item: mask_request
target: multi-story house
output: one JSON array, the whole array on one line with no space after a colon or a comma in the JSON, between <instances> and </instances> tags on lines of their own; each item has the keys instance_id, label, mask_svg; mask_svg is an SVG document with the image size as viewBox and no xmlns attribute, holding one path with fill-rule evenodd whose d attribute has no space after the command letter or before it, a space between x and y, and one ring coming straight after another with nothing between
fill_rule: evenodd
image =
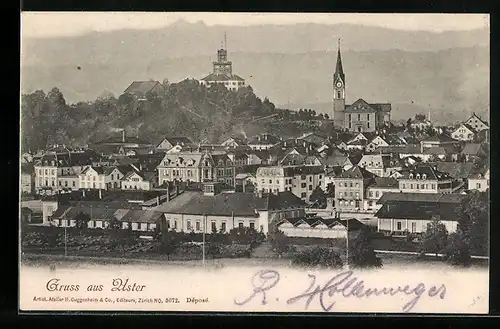
<instances>
[{"instance_id":1,"label":"multi-story house","mask_svg":"<svg viewBox=\"0 0 500 329\"><path fill-rule=\"evenodd\" d=\"M77 184L78 180L78 176L84 168L100 158L97 154L91 151L81 151L75 152L69 151L64 153L54 152L45 154L34 163L35 173L35 192L39 192L47 189L55 191L65 189L65 182L69 182L68 186L72 189L78 188Z\"/></svg>"},{"instance_id":2,"label":"multi-story house","mask_svg":"<svg viewBox=\"0 0 500 329\"><path fill-rule=\"evenodd\" d=\"M468 179L468 189L471 190L476 190L484 192L485 191L489 189L490 185L490 173L489 164L488 166L480 168L478 168L471 173Z\"/></svg>"},{"instance_id":3,"label":"multi-story house","mask_svg":"<svg viewBox=\"0 0 500 329\"><path fill-rule=\"evenodd\" d=\"M220 232L228 232L234 228L248 227L267 234L272 226L276 225L285 219L289 219L305 217L305 202L288 191L275 193L244 193L232 191L226 191L217 183L205 183L203 192L191 191L186 191L177 197L175 202L165 202L152 210L163 213L164 219L163 226L178 232L211 233L215 231Z\"/></svg>"},{"instance_id":4,"label":"multi-story house","mask_svg":"<svg viewBox=\"0 0 500 329\"><path fill-rule=\"evenodd\" d=\"M454 194L442 194L433 195L417 193L397 193L385 193L378 202L381 206L375 215L377 222L378 231L388 235L396 235L404 236L409 233L419 234L425 232L428 224L435 220L439 220L446 228L449 233L457 232L460 204L463 200L465 195L453 193Z\"/></svg>"},{"instance_id":5,"label":"multi-story house","mask_svg":"<svg viewBox=\"0 0 500 329\"><path fill-rule=\"evenodd\" d=\"M489 125L477 115L474 113L473 113L470 118L463 122L477 131L489 130Z\"/></svg>"},{"instance_id":6,"label":"multi-story house","mask_svg":"<svg viewBox=\"0 0 500 329\"><path fill-rule=\"evenodd\" d=\"M121 188L124 190L144 190L148 191L158 186L158 178L156 172L140 171L135 170L131 170L124 175L121 179Z\"/></svg>"},{"instance_id":7,"label":"multi-story house","mask_svg":"<svg viewBox=\"0 0 500 329\"><path fill-rule=\"evenodd\" d=\"M205 152L183 152L166 154L160 163L157 167L158 173L158 178L159 186L167 182L179 181L199 183L208 182L223 182L231 186L235 185L235 166L226 153L211 153L207 151Z\"/></svg>"},{"instance_id":8,"label":"multi-story house","mask_svg":"<svg viewBox=\"0 0 500 329\"><path fill-rule=\"evenodd\" d=\"M265 192L275 192L289 191L303 200L308 201L310 196L316 187L318 186L322 187L324 179L324 168L321 166L274 166L272 167L261 167L257 169L256 180L257 190Z\"/></svg>"},{"instance_id":9,"label":"multi-story house","mask_svg":"<svg viewBox=\"0 0 500 329\"><path fill-rule=\"evenodd\" d=\"M399 179L399 190L405 193L452 193L453 187L453 178L447 173L438 171L437 168L426 165L420 165L414 168L402 171L402 175Z\"/></svg>"},{"instance_id":10,"label":"multi-story house","mask_svg":"<svg viewBox=\"0 0 500 329\"><path fill-rule=\"evenodd\" d=\"M365 154L361 159L358 164L359 166L376 175L380 177L390 177L393 173L403 169L399 159L396 156L388 154Z\"/></svg>"},{"instance_id":11,"label":"multi-story house","mask_svg":"<svg viewBox=\"0 0 500 329\"><path fill-rule=\"evenodd\" d=\"M441 135L432 136L428 137L420 142L421 146L421 153L423 153L425 149L429 148L438 147L446 147L453 146L459 144L459 141L456 140L449 136L441 134Z\"/></svg>"},{"instance_id":12,"label":"multi-story house","mask_svg":"<svg viewBox=\"0 0 500 329\"><path fill-rule=\"evenodd\" d=\"M121 189L121 184L122 180L126 173L134 170L138 172L141 171L134 165L127 165L123 166L117 166L101 167L89 166L85 167L82 171L78 176L79 179L78 184L79 188L86 189L101 189L105 190L114 189Z\"/></svg>"},{"instance_id":13,"label":"multi-story house","mask_svg":"<svg viewBox=\"0 0 500 329\"><path fill-rule=\"evenodd\" d=\"M365 190L372 182L375 176L374 174L359 166L355 166L347 170L341 173L341 174L334 178L335 186L335 206L337 212L353 212L361 210L364 210Z\"/></svg>"},{"instance_id":14,"label":"multi-story house","mask_svg":"<svg viewBox=\"0 0 500 329\"><path fill-rule=\"evenodd\" d=\"M375 177L371 184L366 188L364 210L376 212L382 205L376 202L386 193L395 192L399 192L399 184L398 180L393 178L387 177Z\"/></svg>"},{"instance_id":15,"label":"multi-story house","mask_svg":"<svg viewBox=\"0 0 500 329\"><path fill-rule=\"evenodd\" d=\"M465 141L472 141L474 140L477 133L477 131L473 128L467 124L462 123L451 133L451 137L456 140Z\"/></svg>"}]
</instances>

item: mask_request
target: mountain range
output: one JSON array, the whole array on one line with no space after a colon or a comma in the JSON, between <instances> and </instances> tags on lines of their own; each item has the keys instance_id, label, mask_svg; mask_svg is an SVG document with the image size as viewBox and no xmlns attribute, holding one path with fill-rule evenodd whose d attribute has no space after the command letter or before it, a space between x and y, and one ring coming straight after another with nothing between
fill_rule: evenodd
<instances>
[{"instance_id":1,"label":"mountain range","mask_svg":"<svg viewBox=\"0 0 500 329\"><path fill-rule=\"evenodd\" d=\"M233 71L246 79L259 97L267 97L277 105L294 109L303 107L326 113L331 111L332 78L337 52L337 38L342 37L341 49L347 88L347 104L361 97L369 102L390 102L394 105L392 115L395 120L408 118L418 111L426 114L431 110L431 119L438 121L463 120L473 111L489 118L489 31L485 29L436 33L421 31L405 31L383 28L344 24L333 25L311 24L250 26L246 27L208 26L202 23L181 22L160 29L148 30L119 30L107 32L95 32L71 37L23 38L21 56L22 93L40 89L47 91L55 85L61 90L68 102L93 100L106 91L119 96L133 80L167 80L174 82L189 78L200 78L212 71L211 66L226 30L229 58L233 63Z\"/></svg>"}]
</instances>

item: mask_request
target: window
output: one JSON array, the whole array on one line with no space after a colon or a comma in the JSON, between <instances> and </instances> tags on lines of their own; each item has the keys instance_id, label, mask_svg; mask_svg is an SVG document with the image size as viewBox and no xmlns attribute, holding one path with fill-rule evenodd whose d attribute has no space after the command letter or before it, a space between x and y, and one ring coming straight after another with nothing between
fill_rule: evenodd
<instances>
[{"instance_id":1,"label":"window","mask_svg":"<svg viewBox=\"0 0 500 329\"><path fill-rule=\"evenodd\" d=\"M301 183L301 188L306 188L307 184L305 183Z\"/></svg>"},{"instance_id":2,"label":"window","mask_svg":"<svg viewBox=\"0 0 500 329\"><path fill-rule=\"evenodd\" d=\"M476 188L479 189L481 188L481 183L476 183Z\"/></svg>"},{"instance_id":3,"label":"window","mask_svg":"<svg viewBox=\"0 0 500 329\"><path fill-rule=\"evenodd\" d=\"M301 175L301 180L305 180L306 178L306 176L305 175Z\"/></svg>"},{"instance_id":4,"label":"window","mask_svg":"<svg viewBox=\"0 0 500 329\"><path fill-rule=\"evenodd\" d=\"M353 128L352 127L352 125L350 121L349 123L349 129Z\"/></svg>"},{"instance_id":5,"label":"window","mask_svg":"<svg viewBox=\"0 0 500 329\"><path fill-rule=\"evenodd\" d=\"M416 222L412 222L411 225L411 232L414 233L416 232Z\"/></svg>"},{"instance_id":6,"label":"window","mask_svg":"<svg viewBox=\"0 0 500 329\"><path fill-rule=\"evenodd\" d=\"M309 189L308 187L309 191L312 191L313 187L312 185L309 185Z\"/></svg>"},{"instance_id":7,"label":"window","mask_svg":"<svg viewBox=\"0 0 500 329\"><path fill-rule=\"evenodd\" d=\"M338 196L339 194L339 198L341 198L343 194L342 192L339 192Z\"/></svg>"},{"instance_id":8,"label":"window","mask_svg":"<svg viewBox=\"0 0 500 329\"><path fill-rule=\"evenodd\" d=\"M402 187L402 189L406 189L406 186L403 182Z\"/></svg>"},{"instance_id":9,"label":"window","mask_svg":"<svg viewBox=\"0 0 500 329\"><path fill-rule=\"evenodd\" d=\"M352 197L353 197L353 192L351 192L353 191L349 192L349 196Z\"/></svg>"},{"instance_id":10,"label":"window","mask_svg":"<svg viewBox=\"0 0 500 329\"><path fill-rule=\"evenodd\" d=\"M397 231L401 231L402 225L400 224L402 224L399 220L397 223Z\"/></svg>"},{"instance_id":11,"label":"window","mask_svg":"<svg viewBox=\"0 0 500 329\"><path fill-rule=\"evenodd\" d=\"M138 223L137 228L139 230L141 230L142 226L141 224L143 223Z\"/></svg>"},{"instance_id":12,"label":"window","mask_svg":"<svg viewBox=\"0 0 500 329\"><path fill-rule=\"evenodd\" d=\"M272 184L272 180L270 178L269 183L270 184Z\"/></svg>"},{"instance_id":13,"label":"window","mask_svg":"<svg viewBox=\"0 0 500 329\"><path fill-rule=\"evenodd\" d=\"M410 184L410 189L413 189L413 184Z\"/></svg>"},{"instance_id":14,"label":"window","mask_svg":"<svg viewBox=\"0 0 500 329\"><path fill-rule=\"evenodd\" d=\"M356 198L359 198L359 192L356 192Z\"/></svg>"},{"instance_id":15,"label":"window","mask_svg":"<svg viewBox=\"0 0 500 329\"><path fill-rule=\"evenodd\" d=\"M177 229L177 220L174 220L174 227L172 228Z\"/></svg>"},{"instance_id":16,"label":"window","mask_svg":"<svg viewBox=\"0 0 500 329\"><path fill-rule=\"evenodd\" d=\"M253 222L250 222L250 229L255 229L255 222L251 221Z\"/></svg>"},{"instance_id":17,"label":"window","mask_svg":"<svg viewBox=\"0 0 500 329\"><path fill-rule=\"evenodd\" d=\"M191 229L191 221L189 220L187 220L186 226L188 231L192 230Z\"/></svg>"},{"instance_id":18,"label":"window","mask_svg":"<svg viewBox=\"0 0 500 329\"><path fill-rule=\"evenodd\" d=\"M353 186L353 182L349 182L351 183L349 184L352 189Z\"/></svg>"},{"instance_id":19,"label":"window","mask_svg":"<svg viewBox=\"0 0 500 329\"><path fill-rule=\"evenodd\" d=\"M322 179L322 175L319 175L319 179Z\"/></svg>"},{"instance_id":20,"label":"window","mask_svg":"<svg viewBox=\"0 0 500 329\"><path fill-rule=\"evenodd\" d=\"M369 193L369 197L373 197L373 191L370 191Z\"/></svg>"},{"instance_id":21,"label":"window","mask_svg":"<svg viewBox=\"0 0 500 329\"><path fill-rule=\"evenodd\" d=\"M226 231L226 222L225 221L221 223L221 231L224 232Z\"/></svg>"},{"instance_id":22,"label":"window","mask_svg":"<svg viewBox=\"0 0 500 329\"><path fill-rule=\"evenodd\" d=\"M341 97L341 91L337 91L337 99L340 99Z\"/></svg>"},{"instance_id":23,"label":"window","mask_svg":"<svg viewBox=\"0 0 500 329\"><path fill-rule=\"evenodd\" d=\"M45 169L45 175L48 175L48 171L49 170Z\"/></svg>"},{"instance_id":24,"label":"window","mask_svg":"<svg viewBox=\"0 0 500 329\"><path fill-rule=\"evenodd\" d=\"M420 186L419 184L416 184L416 188L417 190L421 187Z\"/></svg>"},{"instance_id":25,"label":"window","mask_svg":"<svg viewBox=\"0 0 500 329\"><path fill-rule=\"evenodd\" d=\"M379 196L379 191L376 191L375 196L376 197L378 198Z\"/></svg>"},{"instance_id":26,"label":"window","mask_svg":"<svg viewBox=\"0 0 500 329\"><path fill-rule=\"evenodd\" d=\"M436 188L435 184L431 184L431 189L435 189Z\"/></svg>"},{"instance_id":27,"label":"window","mask_svg":"<svg viewBox=\"0 0 500 329\"><path fill-rule=\"evenodd\" d=\"M370 128L370 122L367 122L367 128Z\"/></svg>"},{"instance_id":28,"label":"window","mask_svg":"<svg viewBox=\"0 0 500 329\"><path fill-rule=\"evenodd\" d=\"M360 207L360 202L361 201L357 200L355 202L355 207L358 208Z\"/></svg>"},{"instance_id":29,"label":"window","mask_svg":"<svg viewBox=\"0 0 500 329\"><path fill-rule=\"evenodd\" d=\"M349 114L348 117L348 121L351 121L351 114ZM349 127L350 129L351 125L349 122Z\"/></svg>"},{"instance_id":30,"label":"window","mask_svg":"<svg viewBox=\"0 0 500 329\"><path fill-rule=\"evenodd\" d=\"M216 232L216 223L217 222L213 221L211 223L211 230L212 232Z\"/></svg>"},{"instance_id":31,"label":"window","mask_svg":"<svg viewBox=\"0 0 500 329\"><path fill-rule=\"evenodd\" d=\"M355 187L358 188L359 188L359 183L355 183Z\"/></svg>"},{"instance_id":32,"label":"window","mask_svg":"<svg viewBox=\"0 0 500 329\"><path fill-rule=\"evenodd\" d=\"M198 221L196 221L195 227L196 231L200 231L201 230L200 226L200 222Z\"/></svg>"},{"instance_id":33,"label":"window","mask_svg":"<svg viewBox=\"0 0 500 329\"><path fill-rule=\"evenodd\" d=\"M243 222L239 222L238 225L238 226L241 230L244 226L243 227Z\"/></svg>"},{"instance_id":34,"label":"window","mask_svg":"<svg viewBox=\"0 0 500 329\"><path fill-rule=\"evenodd\" d=\"M301 193L301 198L306 198L306 193L304 192Z\"/></svg>"},{"instance_id":35,"label":"window","mask_svg":"<svg viewBox=\"0 0 500 329\"><path fill-rule=\"evenodd\" d=\"M373 201L369 201L368 204L370 207L373 205Z\"/></svg>"},{"instance_id":36,"label":"window","mask_svg":"<svg viewBox=\"0 0 500 329\"><path fill-rule=\"evenodd\" d=\"M367 114L367 121L371 120L370 119L370 114ZM368 126L369 128L369 124L368 122Z\"/></svg>"},{"instance_id":37,"label":"window","mask_svg":"<svg viewBox=\"0 0 500 329\"><path fill-rule=\"evenodd\" d=\"M62 182L60 181L58 181L58 185L61 186L62 186Z\"/></svg>"},{"instance_id":38,"label":"window","mask_svg":"<svg viewBox=\"0 0 500 329\"><path fill-rule=\"evenodd\" d=\"M362 120L361 119L361 115L359 113L357 116L358 121Z\"/></svg>"},{"instance_id":39,"label":"window","mask_svg":"<svg viewBox=\"0 0 500 329\"><path fill-rule=\"evenodd\" d=\"M64 183L65 187L68 187L68 181L65 181L65 185Z\"/></svg>"}]
</instances>

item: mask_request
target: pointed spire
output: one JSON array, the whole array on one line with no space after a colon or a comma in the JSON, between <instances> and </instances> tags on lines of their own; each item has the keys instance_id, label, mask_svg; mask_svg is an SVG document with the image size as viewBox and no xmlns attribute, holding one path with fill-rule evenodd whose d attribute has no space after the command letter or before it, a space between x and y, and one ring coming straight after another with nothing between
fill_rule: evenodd
<instances>
[{"instance_id":1,"label":"pointed spire","mask_svg":"<svg viewBox=\"0 0 500 329\"><path fill-rule=\"evenodd\" d=\"M224 35L224 48L227 52L227 35L225 30Z\"/></svg>"},{"instance_id":2,"label":"pointed spire","mask_svg":"<svg viewBox=\"0 0 500 329\"><path fill-rule=\"evenodd\" d=\"M338 48L337 59L334 77L335 77L335 81L338 78L340 78L345 85L345 76L343 70L342 62L341 58L340 43L340 37L338 40Z\"/></svg>"}]
</instances>

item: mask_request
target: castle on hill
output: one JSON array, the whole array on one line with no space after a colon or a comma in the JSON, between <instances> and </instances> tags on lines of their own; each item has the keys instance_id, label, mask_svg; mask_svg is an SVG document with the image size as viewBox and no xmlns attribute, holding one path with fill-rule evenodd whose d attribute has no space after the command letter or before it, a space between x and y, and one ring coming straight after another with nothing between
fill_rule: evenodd
<instances>
[{"instance_id":1,"label":"castle on hill","mask_svg":"<svg viewBox=\"0 0 500 329\"><path fill-rule=\"evenodd\" d=\"M343 70L340 47L340 39L339 41L336 66L333 78L333 112L334 128L356 132L373 132L389 124L390 123L391 103L369 103L360 98L350 105L346 105L346 78Z\"/></svg>"},{"instance_id":2,"label":"castle on hill","mask_svg":"<svg viewBox=\"0 0 500 329\"><path fill-rule=\"evenodd\" d=\"M235 91L240 88L245 86L245 79L233 73L232 68L232 62L228 60L227 53L227 40L225 35L224 43L221 47L217 52L217 61L213 61L213 72L207 76L198 81L209 88L211 85L220 84L224 85L228 90Z\"/></svg>"}]
</instances>

